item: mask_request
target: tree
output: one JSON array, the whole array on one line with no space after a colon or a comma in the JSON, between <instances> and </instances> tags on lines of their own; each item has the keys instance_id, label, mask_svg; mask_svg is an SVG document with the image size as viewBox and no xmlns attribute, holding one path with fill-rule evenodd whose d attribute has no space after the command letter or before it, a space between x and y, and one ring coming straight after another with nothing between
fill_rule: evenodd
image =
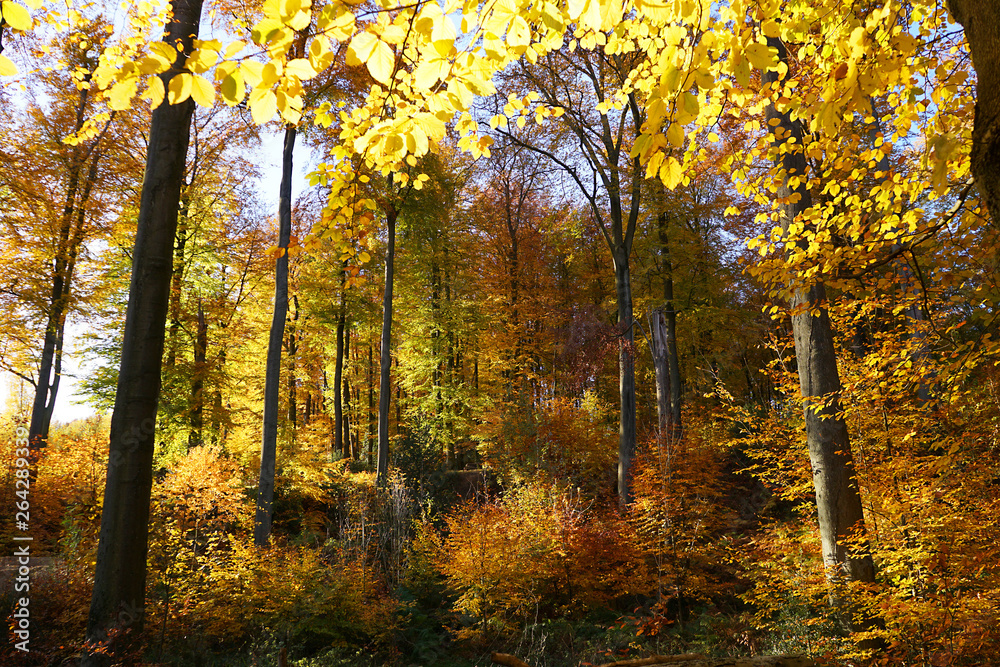
<instances>
[{"instance_id":1,"label":"tree","mask_svg":"<svg viewBox=\"0 0 1000 667\"><path fill-rule=\"evenodd\" d=\"M825 566L836 588L830 593L837 607L841 604L839 585L842 577L852 581L875 582L875 569L865 536L865 526L859 486L850 447L850 440L840 404L841 387L825 288L823 282L813 281L809 286L795 286L790 303L792 326L806 425L806 440L811 460ZM780 112L773 101L768 104L766 113L774 138L779 183L776 194L780 203L780 223L785 233L812 205L811 194L806 186L807 172L806 160L799 147L803 146L803 130L787 111ZM766 72L763 78L764 85L770 85L773 92L781 89L782 77L776 72ZM769 38L769 45L778 50L780 61L788 63L785 45L775 38Z\"/></svg>"},{"instance_id":2,"label":"tree","mask_svg":"<svg viewBox=\"0 0 1000 667\"><path fill-rule=\"evenodd\" d=\"M948 0L947 5L952 15L965 29L965 33L978 79L975 112L975 121L972 135L971 158L972 172L977 186L995 223L1000 209L1000 133L998 126L1000 114L1000 37L994 28L1000 18L1000 10L995 3L987 0Z\"/></svg>"},{"instance_id":3,"label":"tree","mask_svg":"<svg viewBox=\"0 0 1000 667\"><path fill-rule=\"evenodd\" d=\"M516 144L541 153L562 169L584 197L611 253L617 301L619 336L619 389L620 423L618 489L620 504L625 507L631 500L631 466L636 444L633 305L630 266L632 244L641 209L642 171L638 155L630 155L630 147L643 128L644 113L635 94L627 94L621 108L607 108L615 90L624 84L633 63L629 57L607 53L604 48L572 51L568 48L548 54L534 65L521 65L518 79L533 92L525 102L513 95L504 111L509 115L529 112L528 102L536 96L550 109L560 109L557 120L563 130L563 147L559 149L510 131L505 134ZM580 148L577 156L567 152L566 138Z\"/></svg>"},{"instance_id":4,"label":"tree","mask_svg":"<svg viewBox=\"0 0 1000 667\"><path fill-rule=\"evenodd\" d=\"M264 547L270 537L275 477L281 355L288 304L288 251L291 235L291 194L292 160L297 127L289 124L285 127L279 202L279 234L275 273L275 296L268 348L264 396L265 401L257 503L254 525L254 542L257 547Z\"/></svg>"},{"instance_id":5,"label":"tree","mask_svg":"<svg viewBox=\"0 0 1000 667\"><path fill-rule=\"evenodd\" d=\"M122 347L122 357L110 434L110 451L92 598L86 636L91 648L82 662L87 666L107 663L98 646L109 641L113 653L118 651L117 635L141 630L144 619L146 560L155 426L171 273L171 259L193 104L191 100L177 105L160 105L153 112L133 260L133 267ZM179 47L172 69L160 79L166 87L191 52L200 22L201 0L174 0L172 18L165 30L166 41Z\"/></svg>"}]
</instances>

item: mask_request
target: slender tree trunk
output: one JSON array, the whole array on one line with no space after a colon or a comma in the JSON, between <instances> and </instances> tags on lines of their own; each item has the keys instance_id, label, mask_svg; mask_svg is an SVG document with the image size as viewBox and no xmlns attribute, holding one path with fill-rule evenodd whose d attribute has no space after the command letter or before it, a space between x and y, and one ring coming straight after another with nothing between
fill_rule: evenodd
<instances>
[{"instance_id":1,"label":"slender tree trunk","mask_svg":"<svg viewBox=\"0 0 1000 667\"><path fill-rule=\"evenodd\" d=\"M368 394L367 398L368 408L368 437L367 456L370 464L374 453L373 451L377 436L377 417L375 412L374 395L374 377L373 354L373 347L369 342L368 349L368 369L367 376Z\"/></svg>"},{"instance_id":2,"label":"slender tree trunk","mask_svg":"<svg viewBox=\"0 0 1000 667\"><path fill-rule=\"evenodd\" d=\"M623 508L631 503L633 497L631 468L635 452L636 428L634 363L634 338L633 315L628 252L619 246L613 252L620 333L619 346L620 429L618 479L619 504Z\"/></svg>"},{"instance_id":3,"label":"slender tree trunk","mask_svg":"<svg viewBox=\"0 0 1000 667\"><path fill-rule=\"evenodd\" d=\"M100 142L102 137L98 136L92 145L90 167L78 199L81 173L86 160L81 146L73 150L63 214L53 266L52 285L47 319L29 429L29 447L35 450L45 447L50 427L52 414L61 376L61 360L66 318L69 308L73 272L86 221L86 206L93 186L98 174L97 167L100 156ZM83 123L89 92L85 89L80 91L80 98L77 108L75 130L79 130Z\"/></svg>"},{"instance_id":4,"label":"slender tree trunk","mask_svg":"<svg viewBox=\"0 0 1000 667\"><path fill-rule=\"evenodd\" d=\"M818 283L811 287L797 289L791 298L792 324L806 426L806 436L813 473L824 563L832 583L831 600L839 607L839 582L845 579L873 583L875 572L867 541L854 539L865 532L863 512L846 423L840 408L839 397L841 388L824 284ZM782 201L781 224L786 231L797 216L811 206L810 191L805 187L806 161L800 150L789 150L778 157L782 181L776 196ZM768 121L776 120L771 130L775 135L774 144L779 145L794 137L796 146L802 146L802 128L787 112L777 112L772 103L766 110ZM776 47L782 60L787 58L783 43L770 37L767 45ZM779 80L776 71L764 74L765 85ZM799 176L803 180L793 189L788 184L789 178ZM797 195L797 201L789 201L793 195Z\"/></svg>"},{"instance_id":5,"label":"slender tree trunk","mask_svg":"<svg viewBox=\"0 0 1000 667\"><path fill-rule=\"evenodd\" d=\"M658 436L661 444L668 442L670 430L671 410L670 411L671 382L667 357L666 330L665 320L662 308L656 308L650 314L650 326L652 342L652 352L656 392L658 423Z\"/></svg>"},{"instance_id":6,"label":"slender tree trunk","mask_svg":"<svg viewBox=\"0 0 1000 667\"><path fill-rule=\"evenodd\" d=\"M296 127L288 125L285 130L279 200L279 247L286 250L276 261L276 278L274 308L267 355L264 400L264 412L260 469L254 528L254 542L257 547L266 546L271 530L275 476L281 352L288 305L288 249L291 227L291 186L293 149L296 136Z\"/></svg>"},{"instance_id":7,"label":"slender tree trunk","mask_svg":"<svg viewBox=\"0 0 1000 667\"><path fill-rule=\"evenodd\" d=\"M343 424L342 422L344 455L345 458L352 458L352 445L350 423L350 393L349 372L344 372L342 376ZM343 357L346 364L350 362L350 325L345 320L344 333L344 353Z\"/></svg>"},{"instance_id":8,"label":"slender tree trunk","mask_svg":"<svg viewBox=\"0 0 1000 667\"><path fill-rule=\"evenodd\" d=\"M181 198L178 224L175 236L174 258L171 283L169 311L170 315L170 324L168 333L166 367L171 368L175 365L181 326L181 306L184 268L184 254L188 235L187 230L188 225L187 214L188 209L187 192Z\"/></svg>"},{"instance_id":9,"label":"slender tree trunk","mask_svg":"<svg viewBox=\"0 0 1000 667\"><path fill-rule=\"evenodd\" d=\"M87 649L81 663L85 667L107 664L120 651L119 637L140 635L144 619L146 564L155 425L171 272L171 255L194 101L188 100L176 106L163 104L153 112L139 213L115 404L110 429L110 449L91 604L87 627L88 646L96 648L106 644L107 656ZM166 85L190 53L199 27L202 4L201 0L173 0L171 19L166 28L164 42L181 46L173 68L162 76Z\"/></svg>"},{"instance_id":10,"label":"slender tree trunk","mask_svg":"<svg viewBox=\"0 0 1000 667\"><path fill-rule=\"evenodd\" d=\"M390 386L391 354L391 327L392 323L395 240L397 212L393 207L386 211L388 234L385 265L385 280L383 302L383 320L381 337L379 407L378 422L377 486L384 487L387 482L389 449L388 436L388 418L391 387ZM397 398L397 410L400 402Z\"/></svg>"},{"instance_id":11,"label":"slender tree trunk","mask_svg":"<svg viewBox=\"0 0 1000 667\"><path fill-rule=\"evenodd\" d=\"M189 443L189 448L203 444L204 404L204 385L207 366L208 326L203 306L201 299L198 299L197 327L194 350L194 369L191 387L191 405Z\"/></svg>"},{"instance_id":12,"label":"slender tree trunk","mask_svg":"<svg viewBox=\"0 0 1000 667\"><path fill-rule=\"evenodd\" d=\"M340 273L341 293L336 334L336 353L334 387L334 453L343 459L345 449L343 445L343 432L342 383L344 356L345 293L345 271L342 266Z\"/></svg>"},{"instance_id":13,"label":"slender tree trunk","mask_svg":"<svg viewBox=\"0 0 1000 667\"><path fill-rule=\"evenodd\" d=\"M287 412L287 420L293 434L297 426L297 358L299 335L297 328L297 322L299 314L297 296L292 299L295 307L292 315L288 318L287 327L288 331L287 340L287 389L288 393Z\"/></svg>"}]
</instances>

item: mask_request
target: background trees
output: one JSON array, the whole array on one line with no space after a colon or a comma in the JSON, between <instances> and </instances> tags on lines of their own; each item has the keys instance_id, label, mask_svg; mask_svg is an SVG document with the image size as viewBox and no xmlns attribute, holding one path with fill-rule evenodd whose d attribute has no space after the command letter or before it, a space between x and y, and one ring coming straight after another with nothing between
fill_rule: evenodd
<instances>
[{"instance_id":1,"label":"background trees","mask_svg":"<svg viewBox=\"0 0 1000 667\"><path fill-rule=\"evenodd\" d=\"M25 146L5 144L5 257L44 245L52 270L37 284L13 271L6 295L17 320L6 326L4 362L27 379L39 358L43 409L53 393L45 363L55 366L72 257L99 257L77 304L113 319L122 313L128 263L132 306L155 307L137 344L132 309L96 345L111 361L88 385L117 408L104 449L86 446L100 425L53 440L53 454L38 453L37 486L44 548L78 564L44 612L74 625L70 603L90 592L94 600L90 639L111 628L159 660L172 649L258 661L268 642L283 641L295 660L329 648L424 662L518 642L547 660L538 637L557 637L568 662L599 659L587 635L613 648L650 638L681 651L697 645L715 651L811 650L856 661L880 639L891 661L949 665L995 657L994 507L996 240L983 206L989 191L980 163L989 97L974 111L980 33L964 8L955 11L968 26L970 45L940 6L680 3L672 6L520 3L467 5L461 27L452 18L458 7L272 3L238 9L247 42L192 41L184 64L171 45L144 37L165 19L150 5L128 13L129 39L115 33L99 60L88 64L91 89L58 67L51 99L36 98L23 127ZM278 401L263 403L266 323L273 265L246 177L254 166L235 153L255 135L244 114L257 123L315 121L310 140L325 152L297 206L286 325L271 347L282 349L268 380ZM170 131L176 192L158 212L169 224L146 256L149 201L121 167L147 147L149 175L168 166L128 112L135 99L150 99L155 118L216 100L239 109L198 115ZM255 470L266 470L274 495L272 545L260 554L247 548ZM72 250L83 200L109 202L102 235ZM343 91L344 108L306 105L306 81ZM94 468L107 469L102 536L98 547ZM114 135L127 139L119 160L82 159ZM36 214L25 202L42 201L38 179L58 184L59 202ZM160 618L158 656L142 617L143 596ZM267 410L276 455L259 454L261 413ZM3 20L24 34L32 26L9 2ZM126 531L127 520L154 526L148 570L143 528ZM278 584L282 569L303 574L302 590ZM97 548L98 577L89 589L87 566ZM830 577L840 615L828 611ZM184 637L211 636L211 649Z\"/></svg>"}]
</instances>

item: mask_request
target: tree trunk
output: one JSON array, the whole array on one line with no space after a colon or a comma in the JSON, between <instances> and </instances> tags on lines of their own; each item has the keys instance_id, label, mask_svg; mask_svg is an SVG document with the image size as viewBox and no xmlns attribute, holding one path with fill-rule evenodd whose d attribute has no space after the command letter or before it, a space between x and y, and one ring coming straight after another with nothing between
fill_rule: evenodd
<instances>
[{"instance_id":1,"label":"tree trunk","mask_svg":"<svg viewBox=\"0 0 1000 667\"><path fill-rule=\"evenodd\" d=\"M107 655L87 650L81 662L85 667L108 664L120 649L120 643L141 633L144 617L148 532L155 425L171 272L171 255L194 101L188 100L174 107L164 103L153 111L138 219L115 405L110 428L110 449L91 604L87 627L88 646L107 649ZM181 45L174 67L162 77L166 85L190 53L199 28L202 0L174 0L172 17L166 28L164 42Z\"/></svg>"},{"instance_id":2,"label":"tree trunk","mask_svg":"<svg viewBox=\"0 0 1000 667\"><path fill-rule=\"evenodd\" d=\"M669 439L671 415L670 405L671 389L671 382L667 357L666 330L665 320L662 308L656 308L650 314L650 324L657 406L658 424L658 437L661 444L666 443Z\"/></svg>"},{"instance_id":3,"label":"tree trunk","mask_svg":"<svg viewBox=\"0 0 1000 667\"><path fill-rule=\"evenodd\" d=\"M343 423L342 421L344 456L346 458L352 458L352 447L350 423L350 386L348 373L344 372L342 376ZM350 326L345 317L344 334L344 354L343 356L345 364L350 362Z\"/></svg>"},{"instance_id":4,"label":"tree trunk","mask_svg":"<svg viewBox=\"0 0 1000 667\"><path fill-rule=\"evenodd\" d=\"M971 168L977 187L995 224L1000 217L1000 26L1000 5L994 0L948 0L948 7L956 21L963 26L977 77L976 101L971 153Z\"/></svg>"},{"instance_id":5,"label":"tree trunk","mask_svg":"<svg viewBox=\"0 0 1000 667\"><path fill-rule=\"evenodd\" d=\"M208 326L202 302L198 299L197 327L194 350L194 365L191 389L191 405L189 443L189 448L203 444L204 404L204 384L207 366Z\"/></svg>"},{"instance_id":6,"label":"tree trunk","mask_svg":"<svg viewBox=\"0 0 1000 667\"><path fill-rule=\"evenodd\" d=\"M99 144L104 133L91 143L90 152L91 163L78 200L76 194L79 187L80 174L86 161L86 156L81 156L82 147L74 150L71 164L66 197L55 258L49 307L29 428L28 445L33 451L44 447L48 437L54 405L61 377L61 362L66 318L68 313L73 274L86 222L86 205L98 175L97 167L100 156ZM79 130L83 123L89 90L81 90L75 130Z\"/></svg>"},{"instance_id":7,"label":"tree trunk","mask_svg":"<svg viewBox=\"0 0 1000 667\"><path fill-rule=\"evenodd\" d=\"M663 274L663 293L664 305L662 311L662 340L664 369L668 376L666 384L667 394L664 400L667 408L665 429L661 423L661 434L674 443L680 438L682 430L681 413L681 384L676 337L676 311L674 304L673 270L668 232L669 214L662 211L658 217L658 234L661 247L661 270Z\"/></svg>"},{"instance_id":8,"label":"tree trunk","mask_svg":"<svg viewBox=\"0 0 1000 667\"><path fill-rule=\"evenodd\" d=\"M619 346L620 430L618 475L618 490L620 506L624 508L631 503L633 496L631 470L635 452L636 428L634 363L634 337L633 314L628 253L625 249L619 247L613 252L620 333Z\"/></svg>"},{"instance_id":9,"label":"tree trunk","mask_svg":"<svg viewBox=\"0 0 1000 667\"><path fill-rule=\"evenodd\" d=\"M387 482L389 449L388 436L388 417L390 397L391 342L392 309L396 223L397 211L390 207L386 212L388 235L385 264L385 279L383 303L383 320L381 337L378 430L377 475L377 486L384 487Z\"/></svg>"},{"instance_id":10,"label":"tree trunk","mask_svg":"<svg viewBox=\"0 0 1000 667\"><path fill-rule=\"evenodd\" d=\"M290 239L291 223L291 186L293 149L296 136L296 127L289 125L285 130L282 164L282 176L279 193L279 247L286 251L276 260L276 278L274 307L267 355L264 397L264 410L260 469L254 528L254 542L257 547L266 546L271 530L275 476L281 352L288 304L288 257L287 250Z\"/></svg>"},{"instance_id":11,"label":"tree trunk","mask_svg":"<svg viewBox=\"0 0 1000 667\"><path fill-rule=\"evenodd\" d=\"M336 333L336 353L334 387L334 455L344 458L343 432L342 383L342 377L344 361L344 335L345 313L345 300L344 296L345 286L345 270L342 266L340 274L341 282L341 294Z\"/></svg>"},{"instance_id":12,"label":"tree trunk","mask_svg":"<svg viewBox=\"0 0 1000 667\"><path fill-rule=\"evenodd\" d=\"M368 422L368 431L367 460L371 464L373 453L373 445L377 437L377 418L375 413L374 396L374 378L373 355L373 347L369 342L368 349L368 366L367 377L368 393L367 397L368 409L367 424Z\"/></svg>"},{"instance_id":13,"label":"tree trunk","mask_svg":"<svg viewBox=\"0 0 1000 667\"><path fill-rule=\"evenodd\" d=\"M291 316L287 318L288 335L287 340L287 387L288 395L287 408L287 420L293 434L297 426L297 358L299 335L297 328L297 322L299 315L297 296L293 297L294 310Z\"/></svg>"},{"instance_id":14,"label":"tree trunk","mask_svg":"<svg viewBox=\"0 0 1000 667\"><path fill-rule=\"evenodd\" d=\"M839 583L844 579L867 582L874 582L874 565L866 542L853 539L865 533L862 505L853 462L847 428L839 404L840 384L835 350L824 284L817 283L810 288L797 288L791 297L792 325L805 418L807 443L812 467L824 562L832 584L831 601L839 607ZM788 150L778 158L782 182L776 195L782 203L780 223L786 232L797 216L811 206L810 191L805 187L806 161L800 150ZM802 146L802 128L787 112L779 112L770 103L766 111L767 121L778 120L772 128L776 147L793 137L798 148ZM782 60L788 57L780 40L768 37L768 45L776 47ZM779 80L776 71L764 74L765 85ZM793 189L788 184L789 178L801 176L803 180ZM789 201L792 195L797 195L798 201Z\"/></svg>"},{"instance_id":15,"label":"tree trunk","mask_svg":"<svg viewBox=\"0 0 1000 667\"><path fill-rule=\"evenodd\" d=\"M175 234L175 242L169 306L170 322L167 344L167 356L165 364L169 369L175 366L181 326L181 303L184 268L184 256L187 239L187 232L188 222L187 217L188 205L187 201L188 195L184 194L181 199L178 225Z\"/></svg>"}]
</instances>

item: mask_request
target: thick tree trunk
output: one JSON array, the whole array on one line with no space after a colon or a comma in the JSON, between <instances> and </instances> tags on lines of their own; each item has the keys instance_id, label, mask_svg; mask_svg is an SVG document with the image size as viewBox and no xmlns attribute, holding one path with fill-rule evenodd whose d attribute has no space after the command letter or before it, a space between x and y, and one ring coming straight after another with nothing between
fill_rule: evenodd
<instances>
[{"instance_id":1,"label":"thick tree trunk","mask_svg":"<svg viewBox=\"0 0 1000 667\"><path fill-rule=\"evenodd\" d=\"M385 280L383 302L383 320L381 337L378 430L377 473L377 486L384 487L387 482L389 450L388 435L388 418L390 398L391 341L392 310L396 222L397 212L391 208L386 211L388 235L385 264ZM399 403L397 398L397 409Z\"/></svg>"},{"instance_id":2,"label":"thick tree trunk","mask_svg":"<svg viewBox=\"0 0 1000 667\"><path fill-rule=\"evenodd\" d=\"M88 646L106 648L108 655L87 651L81 663L86 667L108 664L119 651L119 641L141 633L144 617L148 531L155 425L171 272L171 256L191 120L194 103L190 100L175 106L163 104L153 112L139 212L115 406L110 427L110 451L91 604L87 627ZM164 41L181 46L173 69L163 76L165 85L190 52L199 28L202 0L174 0L172 18L166 29Z\"/></svg>"},{"instance_id":3,"label":"thick tree trunk","mask_svg":"<svg viewBox=\"0 0 1000 667\"><path fill-rule=\"evenodd\" d=\"M618 477L618 490L620 507L625 508L633 499L631 469L635 451L636 425L634 363L634 338L633 313L628 252L617 247L613 253L620 333L619 345L620 431Z\"/></svg>"},{"instance_id":4,"label":"thick tree trunk","mask_svg":"<svg viewBox=\"0 0 1000 667\"><path fill-rule=\"evenodd\" d=\"M839 397L841 388L824 284L818 283L808 288L797 288L791 297L792 325L805 418L807 443L812 467L824 562L833 585L831 596L833 603L839 604L838 583L844 579L868 582L874 582L874 565L864 536L865 527L860 494L853 462L847 428L840 408ZM782 204L780 223L786 231L797 216L811 206L810 191L805 187L806 161L800 150L789 150L781 155L778 165L782 173L777 195ZM779 145L793 138L796 146L802 146L802 127L785 112L779 112L770 104L766 111L768 121L777 120L771 131L776 134L775 145ZM777 48L782 59L787 57L783 46L777 39L769 38L768 44ZM777 72L764 74L765 84L777 81ZM794 188L789 187L788 180L798 175L803 180ZM795 194L797 201L790 201Z\"/></svg>"},{"instance_id":5,"label":"thick tree trunk","mask_svg":"<svg viewBox=\"0 0 1000 667\"><path fill-rule=\"evenodd\" d=\"M964 28L977 78L976 102L971 154L971 168L978 190L988 209L995 225L1000 218L1000 4L993 0L948 0L948 7L954 17Z\"/></svg>"},{"instance_id":6,"label":"thick tree trunk","mask_svg":"<svg viewBox=\"0 0 1000 667\"><path fill-rule=\"evenodd\" d=\"M260 470L254 527L254 542L257 547L266 546L271 530L276 461L281 354L288 303L288 258L287 249L290 240L291 222L291 193L292 161L296 130L295 126L287 126L285 131L282 164L282 176L279 193L279 247L286 250L276 261L276 278L274 307L267 355L264 398L264 408Z\"/></svg>"}]
</instances>

